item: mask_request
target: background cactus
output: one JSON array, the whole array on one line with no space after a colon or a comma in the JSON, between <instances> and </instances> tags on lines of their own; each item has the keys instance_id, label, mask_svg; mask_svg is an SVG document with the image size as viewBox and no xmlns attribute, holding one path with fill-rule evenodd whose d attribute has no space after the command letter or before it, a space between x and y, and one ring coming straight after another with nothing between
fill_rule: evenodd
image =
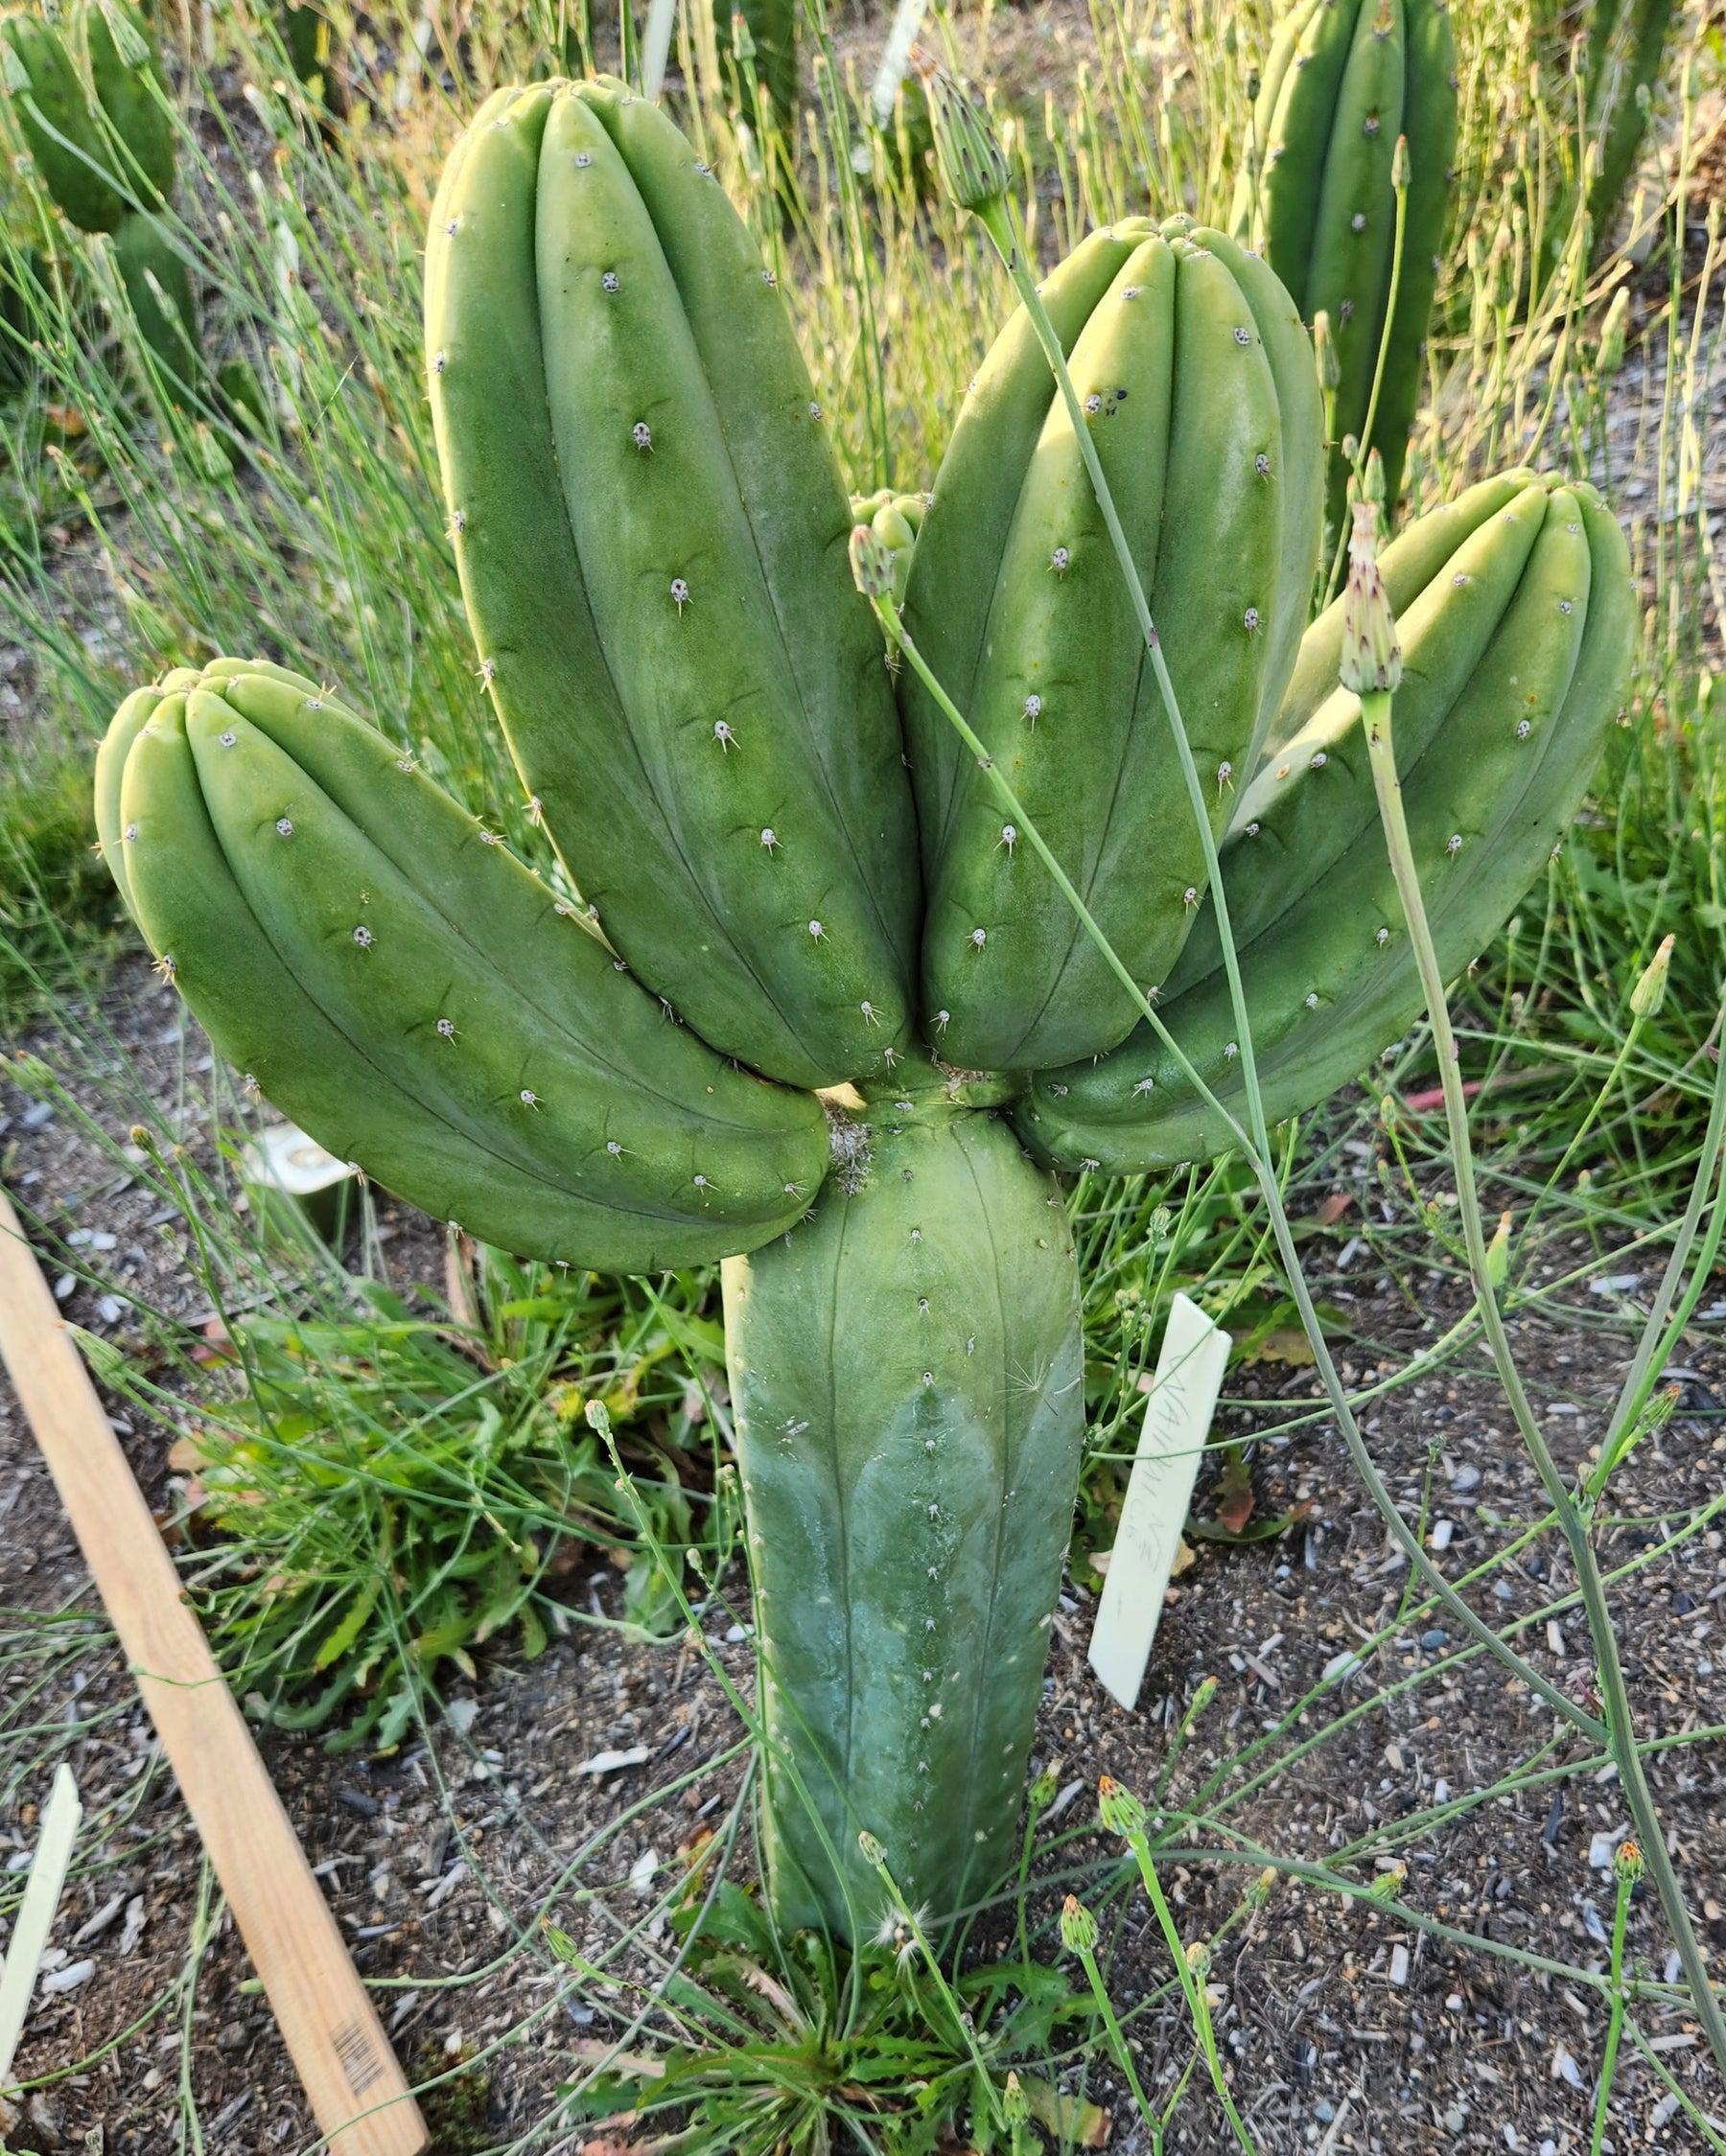
<instances>
[{"instance_id":1,"label":"background cactus","mask_svg":"<svg viewBox=\"0 0 1726 2156\"><path fill-rule=\"evenodd\" d=\"M714 0L713 20L717 49L735 106L756 128L769 124L788 132L796 128L800 86L798 52L801 0L745 0L734 9L731 0ZM763 93L770 110L760 109Z\"/></svg>"},{"instance_id":2,"label":"background cactus","mask_svg":"<svg viewBox=\"0 0 1726 2156\"><path fill-rule=\"evenodd\" d=\"M970 774L901 679L902 730L877 630L842 567L847 506L780 298L713 179L669 122L613 83L501 92L457 147L434 213L428 310L429 372L455 543L485 681L568 881L538 879L387 741L304 677L239 661L173 675L121 706L97 768L103 850L158 961L227 1055L325 1145L412 1199L516 1250L618 1270L721 1255L769 1742L765 1846L779 1913L857 1934L879 1914L855 1831L878 1835L900 1883L943 1915L1000 1868L1012 1831L1079 1466L1083 1356L1076 1254L1057 1185L1025 1158L1007 1121L1029 1061L1110 1049L1131 1018L1123 999L1094 999L1028 853L981 826ZM1216 817L1242 826L1225 853L1280 1115L1314 1102L1412 1014L1331 614L1299 638L1318 535L1319 437L1312 357L1286 292L1230 240L1178 222L1124 225L1085 243L1048 287L1202 753L1218 761ZM1168 893L1194 855L1128 605L1023 316L1014 317L977 380L916 537L907 604L940 674L1026 787L1205 1072L1230 1079L1200 892ZM1458 965L1506 915L1579 793L1615 700L1633 609L1621 543L1592 494L1513 475L1414 526L1386 561L1410 652L1399 714L1410 820L1434 863L1434 914ZM1226 1140L1146 1064L1137 1042L1028 1079L1018 1131L1060 1165L1188 1157ZM954 939L955 893L994 890L1001 966ZM1296 1029L1311 983L1334 1007L1313 1055ZM912 828L914 783L930 874L925 910ZM945 1060L959 1044L988 1051L968 1077Z\"/></svg>"},{"instance_id":3,"label":"background cactus","mask_svg":"<svg viewBox=\"0 0 1726 2156\"><path fill-rule=\"evenodd\" d=\"M1600 167L1589 191L1587 205L1597 252L1604 245L1638 161L1674 13L1673 0L1596 0L1587 11L1586 78L1587 135L1599 146Z\"/></svg>"},{"instance_id":4,"label":"background cactus","mask_svg":"<svg viewBox=\"0 0 1726 2156\"><path fill-rule=\"evenodd\" d=\"M172 393L195 398L216 389L232 416L245 425L261 402L250 368L240 362L210 375L204 361L198 303L183 240L167 215L176 166L175 124L160 58L143 15L127 0L78 0L62 30L46 19L18 12L0 19L0 59L12 116L45 191L69 222L87 235L105 235L137 334Z\"/></svg>"},{"instance_id":5,"label":"background cactus","mask_svg":"<svg viewBox=\"0 0 1726 2156\"><path fill-rule=\"evenodd\" d=\"M1458 116L1456 57L1446 0L1297 0L1275 31L1253 114L1258 173L1245 174L1235 211L1239 230L1261 233L1265 257L1294 296L1309 326L1321 311L1328 316L1339 371L1331 433L1328 520L1341 526L1349 467L1341 446L1347 436L1382 455L1388 503L1398 500L1409 432L1420 394L1423 353L1448 205ZM1404 238L1392 301L1396 204L1393 172L1399 139L1407 140L1408 176Z\"/></svg>"}]
</instances>

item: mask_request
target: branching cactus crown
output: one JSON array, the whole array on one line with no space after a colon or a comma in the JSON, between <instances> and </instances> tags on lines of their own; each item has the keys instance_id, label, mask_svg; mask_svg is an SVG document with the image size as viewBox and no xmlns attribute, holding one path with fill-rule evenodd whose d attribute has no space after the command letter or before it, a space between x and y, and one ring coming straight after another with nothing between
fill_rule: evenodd
<instances>
[{"instance_id":1,"label":"branching cactus crown","mask_svg":"<svg viewBox=\"0 0 1726 2156\"><path fill-rule=\"evenodd\" d=\"M925 699L898 684L847 565L851 510L781 293L713 176L667 118L614 82L505 90L487 103L451 158L430 236L427 355L451 528L484 683L556 863L539 877L385 736L309 680L261 661L176 673L122 705L97 767L103 849L144 936L220 1049L277 1105L399 1194L520 1253L619 1271L724 1261L729 1362L761 1653L769 1884L781 1918L863 1933L880 1913L858 1831L878 1836L901 1889L941 1916L986 1889L1008 1860L1079 1471L1084 1405L1079 1276L1057 1170L1157 1168L1220 1149L1227 1128L1166 1062ZM1319 540L1322 443L1311 347L1275 276L1228 238L1179 220L1094 235L1046 287L1209 783L1272 1114L1316 1104L1412 1022L1421 999L1374 818L1357 701L1337 686L1337 610L1301 634ZM1239 1067L1201 866L1162 711L1062 406L1021 314L1008 324L967 398L930 500L866 503L922 647L1181 1043L1227 1104ZM1444 961L1458 970L1497 929L1572 818L1623 685L1633 611L1622 539L1591 492L1515 473L1414 523L1384 560L1408 655L1397 722Z\"/></svg>"}]
</instances>

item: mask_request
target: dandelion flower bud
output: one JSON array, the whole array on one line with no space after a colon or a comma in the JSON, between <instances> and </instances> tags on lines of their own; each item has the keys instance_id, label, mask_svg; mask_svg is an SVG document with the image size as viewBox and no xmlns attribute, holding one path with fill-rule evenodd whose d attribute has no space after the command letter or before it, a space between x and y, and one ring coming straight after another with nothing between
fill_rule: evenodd
<instances>
[{"instance_id":1,"label":"dandelion flower bud","mask_svg":"<svg viewBox=\"0 0 1726 2156\"><path fill-rule=\"evenodd\" d=\"M1401 684L1402 659L1395 625L1377 558L1378 504L1363 497L1354 503L1348 575L1343 597L1343 630L1340 678L1342 685L1359 695L1394 690Z\"/></svg>"},{"instance_id":2,"label":"dandelion flower bud","mask_svg":"<svg viewBox=\"0 0 1726 2156\"><path fill-rule=\"evenodd\" d=\"M985 113L968 98L960 84L918 47L911 57L921 75L927 99L939 170L947 192L959 206L980 216L996 207L1005 199L1012 178L1005 156Z\"/></svg>"},{"instance_id":3,"label":"dandelion flower bud","mask_svg":"<svg viewBox=\"0 0 1726 2156\"><path fill-rule=\"evenodd\" d=\"M1063 1903L1060 1920L1060 1928L1062 1944L1067 1951L1081 1955L1094 1951L1098 1936L1098 1929L1094 1915L1074 1896L1068 1893Z\"/></svg>"},{"instance_id":4,"label":"dandelion flower bud","mask_svg":"<svg viewBox=\"0 0 1726 2156\"><path fill-rule=\"evenodd\" d=\"M895 565L892 551L869 524L859 523L852 527L850 543L850 554L853 577L859 591L872 601L893 598L895 589Z\"/></svg>"}]
</instances>

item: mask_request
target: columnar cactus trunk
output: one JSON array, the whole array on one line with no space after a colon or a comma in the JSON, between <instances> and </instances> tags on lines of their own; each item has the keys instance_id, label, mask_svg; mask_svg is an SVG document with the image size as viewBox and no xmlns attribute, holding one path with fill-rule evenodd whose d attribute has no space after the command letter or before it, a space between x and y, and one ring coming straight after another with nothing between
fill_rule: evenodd
<instances>
[{"instance_id":1,"label":"columnar cactus trunk","mask_svg":"<svg viewBox=\"0 0 1726 2156\"><path fill-rule=\"evenodd\" d=\"M728 1347L769 1742L766 1847L776 1906L787 1921L866 1930L878 1914L878 1889L856 1845L861 1828L878 1836L910 1902L944 1912L989 1889L1007 1865L1076 1489L1083 1430L1083 1355L1073 1239L1060 1188L1028 1161L997 1117L954 1102L934 1068L905 1092L878 1091L845 1131L843 1159L809 1217L783 1238L724 1266Z\"/></svg>"},{"instance_id":2,"label":"columnar cactus trunk","mask_svg":"<svg viewBox=\"0 0 1726 2156\"><path fill-rule=\"evenodd\" d=\"M1254 114L1259 185L1244 179L1235 218L1244 234L1260 229L1266 259L1290 290L1309 326L1321 311L1328 316L1341 378L1336 389L1328 496L1328 522L1341 523L1349 466L1341 445L1350 435L1382 456L1389 503L1398 499L1409 434L1419 399L1425 340L1439 267L1457 130L1456 58L1447 0L1295 0L1274 35ZM1404 241L1392 296L1396 206L1393 173L1399 137L1407 140L1409 171Z\"/></svg>"},{"instance_id":3,"label":"columnar cactus trunk","mask_svg":"<svg viewBox=\"0 0 1726 2156\"><path fill-rule=\"evenodd\" d=\"M987 1891L1008 1861L1080 1462L1083 1366L1074 1244L1053 1167L1144 1168L1221 1149L1229 1130L1178 1082L922 697L897 710L878 631L843 566L848 506L781 295L710 174L668 121L615 84L548 84L492 99L450 160L429 254L428 363L454 541L485 682L557 862L536 876L384 735L310 680L261 661L176 672L120 707L97 766L102 849L163 972L254 1086L391 1190L519 1253L626 1272L724 1260L731 1379L759 1624L769 1885L781 1917L859 1935L880 1912L855 1839L866 1828L934 1922ZM1320 433L1311 353L1286 291L1233 242L1178 220L1095 235L1047 286L1213 792L1272 1116L1318 1102L1411 1019L1417 1001L1330 614L1300 638L1319 527ZM925 653L1003 765L1200 1069L1231 1100L1239 1064L1169 728L1063 413L1020 314L980 371L923 515L904 500L866 503L877 536L912 561L906 601ZM1409 651L1397 719L1406 796L1445 962L1458 966L1492 936L1574 810L1617 699L1635 615L1621 539L1591 491L1510 474L1411 528L1384 563Z\"/></svg>"}]
</instances>

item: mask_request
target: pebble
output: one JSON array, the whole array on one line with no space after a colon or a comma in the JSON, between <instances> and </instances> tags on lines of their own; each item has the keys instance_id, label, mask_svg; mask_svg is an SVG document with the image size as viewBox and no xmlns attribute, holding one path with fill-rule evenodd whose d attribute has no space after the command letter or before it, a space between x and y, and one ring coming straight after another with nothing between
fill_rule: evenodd
<instances>
[{"instance_id":1,"label":"pebble","mask_svg":"<svg viewBox=\"0 0 1726 2156\"><path fill-rule=\"evenodd\" d=\"M1442 1651L1449 1643L1449 1634L1444 1629L1434 1627L1422 1634L1420 1643L1423 1649L1429 1652L1435 1653Z\"/></svg>"},{"instance_id":2,"label":"pebble","mask_svg":"<svg viewBox=\"0 0 1726 2156\"><path fill-rule=\"evenodd\" d=\"M1450 1487L1454 1493L1468 1493L1479 1487L1482 1478L1480 1468L1471 1463L1466 1463L1458 1469L1451 1480Z\"/></svg>"},{"instance_id":3,"label":"pebble","mask_svg":"<svg viewBox=\"0 0 1726 2156\"><path fill-rule=\"evenodd\" d=\"M645 1763L651 1756L650 1747L636 1746L623 1750L607 1750L595 1754L577 1766L574 1773L590 1775L606 1774Z\"/></svg>"}]
</instances>

